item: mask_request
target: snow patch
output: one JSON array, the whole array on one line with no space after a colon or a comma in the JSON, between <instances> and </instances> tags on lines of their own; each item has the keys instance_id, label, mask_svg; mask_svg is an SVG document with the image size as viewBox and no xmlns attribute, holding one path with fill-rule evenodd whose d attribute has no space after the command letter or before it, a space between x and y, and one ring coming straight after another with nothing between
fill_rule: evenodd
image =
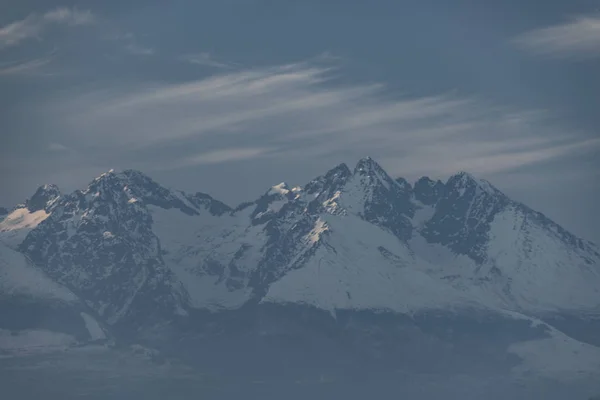
<instances>
[{"instance_id":1,"label":"snow patch","mask_svg":"<svg viewBox=\"0 0 600 400\"><path fill-rule=\"evenodd\" d=\"M420 229L424 228L425 223L431 219L435 213L435 207L433 206L424 205L419 203L417 209L416 207L415 213L412 219L413 227Z\"/></svg>"},{"instance_id":2,"label":"snow patch","mask_svg":"<svg viewBox=\"0 0 600 400\"><path fill-rule=\"evenodd\" d=\"M496 215L491 224L487 253L489 266L493 266L504 275L511 277L510 288L517 306L532 311L597 310L600 306L600 260L595 259L595 265L588 262L589 255L577 247L568 245L561 237L532 219L519 207L511 206L502 212Z\"/></svg>"},{"instance_id":3,"label":"snow patch","mask_svg":"<svg viewBox=\"0 0 600 400\"><path fill-rule=\"evenodd\" d=\"M423 309L436 308L452 309L474 305L456 291L436 279L432 278L417 268L408 248L393 235L353 215L343 216L325 214L321 216L323 222L319 226L330 228L332 233L324 239L326 246L320 246L305 266L290 271L280 279L272 284L262 302L267 303L293 303L310 305L334 313L338 309L360 309L383 310L409 314ZM378 249L384 248L395 257L387 257Z\"/></svg>"},{"instance_id":4,"label":"snow patch","mask_svg":"<svg viewBox=\"0 0 600 400\"><path fill-rule=\"evenodd\" d=\"M289 193L290 191L289 187L288 187L287 183L283 182L280 183L280 184L272 186L268 193L266 194L271 195L278 194L285 195Z\"/></svg>"},{"instance_id":5,"label":"snow patch","mask_svg":"<svg viewBox=\"0 0 600 400\"><path fill-rule=\"evenodd\" d=\"M590 377L600 378L600 348L574 340L556 329L550 328L551 337L537 340L516 343L509 346L508 351L522 358L522 363L513 369L513 373L523 375L534 375L566 381Z\"/></svg>"},{"instance_id":6,"label":"snow patch","mask_svg":"<svg viewBox=\"0 0 600 400\"><path fill-rule=\"evenodd\" d=\"M323 220L324 219L319 218L316 223L314 228L309 233L307 236L309 242L313 244L319 241L324 233L329 230L327 223Z\"/></svg>"},{"instance_id":7,"label":"snow patch","mask_svg":"<svg viewBox=\"0 0 600 400\"><path fill-rule=\"evenodd\" d=\"M80 314L84 321L86 328L88 331L92 340L103 340L107 338L103 330L95 319L86 313L81 312Z\"/></svg>"},{"instance_id":8,"label":"snow patch","mask_svg":"<svg viewBox=\"0 0 600 400\"><path fill-rule=\"evenodd\" d=\"M284 205L288 203L288 201L286 200L277 200L269 204L269 210L270 210L275 213L279 212Z\"/></svg>"},{"instance_id":9,"label":"snow patch","mask_svg":"<svg viewBox=\"0 0 600 400\"><path fill-rule=\"evenodd\" d=\"M247 273L257 266L262 255L260 251L266 239L261 226L248 227L249 215L243 213L233 216L226 215L219 217L205 213L194 216L189 216L176 209L167 210L153 206L148 206L153 218L153 231L159 237L165 263L175 274L189 294L192 307L214 310L239 308L251 297L251 289L247 287L246 278L241 278L245 284L237 290L226 285L230 270L226 267L234 259L236 267L243 273ZM222 270L218 273L207 270L209 262L219 263ZM241 256L240 249L246 249Z\"/></svg>"},{"instance_id":10,"label":"snow patch","mask_svg":"<svg viewBox=\"0 0 600 400\"><path fill-rule=\"evenodd\" d=\"M0 244L0 293L6 295L15 295L20 294L29 295L35 297L60 300L71 302L76 301L77 297L71 292L62 286L54 282L40 271L28 263L24 255L3 245Z\"/></svg>"},{"instance_id":11,"label":"snow patch","mask_svg":"<svg viewBox=\"0 0 600 400\"><path fill-rule=\"evenodd\" d=\"M27 234L50 215L44 210L39 210L32 213L26 208L18 208L4 218L0 223L0 241L12 248L16 249L24 240Z\"/></svg>"}]
</instances>

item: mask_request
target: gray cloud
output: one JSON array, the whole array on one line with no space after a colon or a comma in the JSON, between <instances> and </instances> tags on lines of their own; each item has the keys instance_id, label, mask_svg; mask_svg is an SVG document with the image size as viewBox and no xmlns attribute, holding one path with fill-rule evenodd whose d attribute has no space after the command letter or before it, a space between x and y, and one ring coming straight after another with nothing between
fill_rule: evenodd
<instances>
[{"instance_id":1,"label":"gray cloud","mask_svg":"<svg viewBox=\"0 0 600 400\"><path fill-rule=\"evenodd\" d=\"M445 175L461 170L471 170L489 176L559 157L599 149L600 139L560 129L544 110L513 110L488 104L480 98L459 97L449 94L417 98L390 98L384 85L335 85L330 79L331 69L308 62L268 68L234 71L180 84L116 85L88 92L70 92L65 98L54 98L51 103L42 105L48 123L57 131L70 133L69 143L75 143L83 151L107 154L127 150L139 154L135 160L140 168L161 170L232 161L256 159L284 160L339 156L344 154L375 155L393 172L405 175ZM177 147L177 152L163 152L159 163L155 151Z\"/></svg>"},{"instance_id":2,"label":"gray cloud","mask_svg":"<svg viewBox=\"0 0 600 400\"><path fill-rule=\"evenodd\" d=\"M66 25L71 26L86 25L91 23L95 20L93 14L87 10L80 10L60 7L41 15L36 14L32 14L21 20L13 22L0 28L0 48L4 48L17 45L26 40L34 38L40 38L45 31L53 25Z\"/></svg>"},{"instance_id":3,"label":"gray cloud","mask_svg":"<svg viewBox=\"0 0 600 400\"><path fill-rule=\"evenodd\" d=\"M515 39L515 43L520 46L538 54L555 57L562 57L575 56L587 58L590 57L600 57L600 16L581 16L563 24L537 29L523 34Z\"/></svg>"}]
</instances>

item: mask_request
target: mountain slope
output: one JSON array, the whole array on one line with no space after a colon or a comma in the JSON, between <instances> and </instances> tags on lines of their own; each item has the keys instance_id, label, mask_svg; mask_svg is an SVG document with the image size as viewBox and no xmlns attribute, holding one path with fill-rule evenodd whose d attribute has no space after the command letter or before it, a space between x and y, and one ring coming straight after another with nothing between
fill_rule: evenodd
<instances>
[{"instance_id":1,"label":"mountain slope","mask_svg":"<svg viewBox=\"0 0 600 400\"><path fill-rule=\"evenodd\" d=\"M260 199L232 208L203 193L190 194L165 188L138 171L109 172L95 179L85 190L62 196L55 187L47 185L0 223L1 240L23 251L54 280L70 288L110 324L150 316L184 315L187 309L225 310L238 308L249 302L295 302L309 304L331 311L338 309L387 309L407 313L430 308L474 307L507 309L537 315L548 313L598 313L600 309L600 256L596 246L574 236L539 213L513 201L486 181L481 181L464 172L452 176L444 183L423 177L412 186L403 179L392 179L372 158L361 159L352 170L343 163L303 186L291 187L284 183L271 187Z\"/></svg>"},{"instance_id":2,"label":"mountain slope","mask_svg":"<svg viewBox=\"0 0 600 400\"><path fill-rule=\"evenodd\" d=\"M0 241L24 254L35 266L25 280L3 287L5 308L16 322L24 309L23 297L10 288L30 289L35 280L73 300L49 300L49 293L38 293L35 305L44 312L61 303L61 321L87 337L100 334L106 326L119 337L170 350L195 363L205 359L208 367L247 369L259 357L276 370L284 358L311 372L327 353L336 361L348 359L357 365L370 362L389 368L436 369L474 371L481 369L558 374L579 368L589 374L600 372L597 347L582 344L540 321L559 316L575 322L586 332L598 330L592 319L600 317L600 257L597 246L574 236L539 213L511 199L489 183L462 172L444 182L423 178L412 185L401 178L394 179L371 158L364 158L352 169L343 163L302 186L274 185L257 199L232 208L202 192L191 194L166 188L140 172L130 170L101 174L84 189L62 196L54 186L46 185L24 204L14 209L0 223ZM550 347L572 364L562 369L552 365L560 360L540 357ZM4 270L2 277L27 271L22 267ZM306 362L306 351L319 353ZM23 257L5 246L12 256Z\"/></svg>"},{"instance_id":3,"label":"mountain slope","mask_svg":"<svg viewBox=\"0 0 600 400\"><path fill-rule=\"evenodd\" d=\"M29 263L23 255L0 243L0 316L0 353L42 351L108 338L104 330L81 301L69 290L53 281Z\"/></svg>"},{"instance_id":4,"label":"mountain slope","mask_svg":"<svg viewBox=\"0 0 600 400\"><path fill-rule=\"evenodd\" d=\"M415 226L419 234L412 237L410 244L416 255L436 265L432 273L457 288L470 293L477 298L485 297L498 307L539 314L559 312L587 312L598 313L600 309L600 255L596 246L574 236L541 214L517 202L511 200L487 182L477 180L464 172L450 178L446 184L436 183L437 198L427 197L427 190L415 191L415 198L427 198L427 204L422 203Z\"/></svg>"},{"instance_id":5,"label":"mountain slope","mask_svg":"<svg viewBox=\"0 0 600 400\"><path fill-rule=\"evenodd\" d=\"M19 248L24 252L53 279L69 288L83 298L89 306L110 324L114 324L126 317L132 320L136 320L136 313L144 313L143 318L183 311L180 307L181 301L185 294L169 269L165 268L161 260L159 243L151 228L152 221L145 204L157 204L163 207L177 207L183 212L190 214L195 213L183 200L164 190L146 177L133 171L126 171L121 174L107 173L95 179L86 190L60 197L54 204L50 215L26 236Z\"/></svg>"}]
</instances>

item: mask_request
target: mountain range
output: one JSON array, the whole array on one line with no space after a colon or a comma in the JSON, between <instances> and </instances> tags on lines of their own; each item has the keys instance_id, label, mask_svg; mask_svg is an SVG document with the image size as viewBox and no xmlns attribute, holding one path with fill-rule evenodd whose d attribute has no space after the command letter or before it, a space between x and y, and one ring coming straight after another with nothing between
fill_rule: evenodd
<instances>
[{"instance_id":1,"label":"mountain range","mask_svg":"<svg viewBox=\"0 0 600 400\"><path fill-rule=\"evenodd\" d=\"M63 195L55 185L42 185L25 203L4 211L0 219L0 307L3 316L0 330L51 332L70 343L104 340L140 342L183 357L205 357L209 364L233 366L222 359L223 349L236 354L235 369L259 357L272 359L272 365L281 366L281 353L298 366L352 359L356 365L370 363L418 368L502 368L563 377L569 374L600 374L600 248L566 230L544 215L508 197L490 183L461 171L444 182L424 177L412 184L402 178L392 178L373 158L360 159L353 169L342 163L300 187L281 183L266 190L260 198L231 207L205 193L192 193L166 188L138 170L110 171L94 179L85 189Z\"/></svg>"}]
</instances>

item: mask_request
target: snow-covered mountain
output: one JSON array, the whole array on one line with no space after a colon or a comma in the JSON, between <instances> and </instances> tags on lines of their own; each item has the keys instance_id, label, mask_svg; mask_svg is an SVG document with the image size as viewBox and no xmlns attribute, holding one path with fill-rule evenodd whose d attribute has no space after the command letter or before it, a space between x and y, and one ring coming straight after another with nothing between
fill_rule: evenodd
<instances>
[{"instance_id":1,"label":"snow-covered mountain","mask_svg":"<svg viewBox=\"0 0 600 400\"><path fill-rule=\"evenodd\" d=\"M343 163L303 186L276 185L255 201L232 208L203 193L190 194L165 188L138 171L108 172L93 180L86 189L62 196L54 185L42 186L25 204L14 209L0 224L0 238L5 244L23 252L50 277L76 292L111 325L137 310L184 314L189 308L236 309L249 302L302 303L333 312L337 309L376 309L407 313L425 309L472 308L498 308L535 314L554 312L600 313L600 255L597 246L574 236L538 212L512 200L490 184L461 171L444 182L421 178L413 187L403 179L393 179L371 157L360 160L353 171Z\"/></svg>"},{"instance_id":2,"label":"snow-covered mountain","mask_svg":"<svg viewBox=\"0 0 600 400\"><path fill-rule=\"evenodd\" d=\"M0 241L28 257L39 271L83 301L91 313L108 326L147 326L174 319L180 321L201 315L211 320L217 315L242 316L242 320L259 318L262 333L279 322L262 325L266 321L280 321L280 308L296 311L298 307L331 316L342 324L350 315L393 315L403 319L442 314L446 322L492 315L492 321L526 319L534 327L536 319L557 315L578 318L600 318L600 251L597 246L571 234L545 216L509 198L489 183L461 171L444 182L422 178L412 185L402 178L393 178L371 158L363 158L351 169L343 163L302 186L274 185L256 200L232 208L204 193L192 194L166 188L138 171L108 172L96 178L84 189L63 196L54 185L42 186L28 201L9 212L0 223ZM520 340L559 337L549 328L533 335L522 334ZM411 322L419 331L424 332L428 323ZM362 325L353 317L351 326ZM527 352L522 345L514 351Z\"/></svg>"}]
</instances>

